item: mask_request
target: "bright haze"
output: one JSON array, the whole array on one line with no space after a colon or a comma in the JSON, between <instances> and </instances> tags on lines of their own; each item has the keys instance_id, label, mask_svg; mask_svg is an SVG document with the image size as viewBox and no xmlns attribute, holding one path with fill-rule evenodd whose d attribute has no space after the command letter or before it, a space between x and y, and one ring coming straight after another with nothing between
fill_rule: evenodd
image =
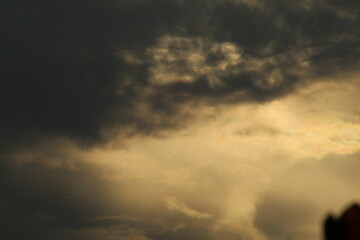
<instances>
[{"instance_id":1,"label":"bright haze","mask_svg":"<svg viewBox=\"0 0 360 240\"><path fill-rule=\"evenodd\" d=\"M0 5L0 212L0 239L9 240L301 240L320 240L322 222L329 213L338 213L349 204L360 200L360 16L360 1L350 0L54 0L1 0Z\"/></svg>"}]
</instances>

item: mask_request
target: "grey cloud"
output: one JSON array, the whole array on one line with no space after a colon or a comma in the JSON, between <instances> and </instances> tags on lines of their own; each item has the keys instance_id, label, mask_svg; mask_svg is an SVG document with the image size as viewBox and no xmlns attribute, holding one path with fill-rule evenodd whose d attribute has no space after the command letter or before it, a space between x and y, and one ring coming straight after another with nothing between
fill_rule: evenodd
<instances>
[{"instance_id":1,"label":"grey cloud","mask_svg":"<svg viewBox=\"0 0 360 240\"><path fill-rule=\"evenodd\" d=\"M275 178L272 188L265 193L261 197L256 209L255 222L256 226L272 239L299 239L321 237L322 231L322 222L328 213L340 211L345 207L354 202L359 201L360 197L360 193L357 187L360 181L358 173L359 169L358 161L360 156L357 152L356 154L343 156L339 155L329 155L318 161L311 160L300 163L286 170Z\"/></svg>"},{"instance_id":2,"label":"grey cloud","mask_svg":"<svg viewBox=\"0 0 360 240\"><path fill-rule=\"evenodd\" d=\"M1 144L8 148L17 146L22 142L28 143L41 136L52 135L70 137L85 146L108 140L105 130L130 128L132 133L150 134L162 129L174 129L185 126L190 117L181 115L181 105L188 102L217 103L237 103L243 101L265 101L288 94L311 78L330 74L339 71L349 71L357 68L359 51L358 4L352 1L291 1L258 1L252 5L247 1L117 1L113 0L97 1L56 1L50 2L39 0L28 2L18 1L2 1L1 8L3 36L0 42L4 49L1 59L1 102L2 116L1 120L2 136ZM152 79L159 70L152 59L154 53L148 50L158 46L160 39L165 36L181 37L185 39L203 38L203 46L197 49L194 42L186 42L168 49L176 60L166 60L163 64L178 81L162 86L152 86ZM228 43L240 50L242 61L221 69L232 53L210 51L214 46ZM201 50L202 63L196 68L196 63L181 55ZM125 52L130 53L142 61L135 64L118 55ZM185 77L193 78L190 82L180 81ZM201 69L211 69L201 73Z\"/></svg>"},{"instance_id":3,"label":"grey cloud","mask_svg":"<svg viewBox=\"0 0 360 240\"><path fill-rule=\"evenodd\" d=\"M264 196L264 201L259 204L257 208L258 214L255 221L257 226L272 239L307 239L312 237L313 226L312 224L318 220L316 217L315 208L310 202L302 201L300 196L297 198L293 196L272 193Z\"/></svg>"},{"instance_id":4,"label":"grey cloud","mask_svg":"<svg viewBox=\"0 0 360 240\"><path fill-rule=\"evenodd\" d=\"M166 28L166 24L177 25L173 21L177 14L176 3L139 1L131 4L108 0L104 1L56 1L50 2L38 0L30 2L20 1L1 1L1 8L3 36L1 44L4 50L1 59L2 78L1 97L2 116L1 121L2 135L1 144L10 147L19 144L20 139L33 139L38 135L58 135L73 138L85 145L102 140L101 130L104 126L127 125L136 122L130 109L134 108L136 96L141 93L136 90L142 89L146 83L146 79L140 75L147 73L145 68L140 69L129 66L116 56L116 49L136 49L140 52L154 40L156 36ZM119 76L124 72L139 71L139 76L129 83Z\"/></svg>"},{"instance_id":5,"label":"grey cloud","mask_svg":"<svg viewBox=\"0 0 360 240\"><path fill-rule=\"evenodd\" d=\"M236 131L235 134L247 136L250 136L260 134L266 134L272 136L278 135L282 133L278 128L261 124L254 124L243 128Z\"/></svg>"}]
</instances>

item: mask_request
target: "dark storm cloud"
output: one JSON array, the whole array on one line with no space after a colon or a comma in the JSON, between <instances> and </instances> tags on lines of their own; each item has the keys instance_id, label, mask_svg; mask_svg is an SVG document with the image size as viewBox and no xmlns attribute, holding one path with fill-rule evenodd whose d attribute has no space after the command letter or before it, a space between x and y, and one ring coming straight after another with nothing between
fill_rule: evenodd
<instances>
[{"instance_id":1,"label":"dark storm cloud","mask_svg":"<svg viewBox=\"0 0 360 240\"><path fill-rule=\"evenodd\" d=\"M1 56L1 120L2 142L16 144L19 138L36 133L48 133L68 136L91 142L99 138L99 132L102 125L111 124L115 119L121 124L126 124L132 119L125 110L133 108L133 101L137 93L134 87L143 85L146 79L142 78L135 79L132 84L125 84L118 74L125 71L128 67L115 54L116 48L138 49L142 51L146 45L150 44L165 25L162 20L166 18L166 23L172 22L174 4L168 4L164 1L154 5L146 1L140 1L132 3L117 1L46 1L36 0L34 1L2 1L0 9L2 34L1 45L3 50ZM112 116L119 110L121 116ZM122 89L122 94L118 94L118 89Z\"/></svg>"},{"instance_id":2,"label":"dark storm cloud","mask_svg":"<svg viewBox=\"0 0 360 240\"><path fill-rule=\"evenodd\" d=\"M19 144L20 139L33 139L35 134L67 136L86 144L104 140L103 128L130 126L137 132L150 133L158 129L175 127L180 124L176 118L166 120L168 116L176 116L179 104L192 100L210 102L264 101L287 94L307 78L339 70L344 71L358 66L357 61L359 53L358 4L352 1L258 1L255 5L244 1L117 1L113 0L97 1L66 0L49 2L40 0L28 1L1 1L2 52L1 57L1 129L2 133L1 144L7 147ZM152 86L149 80L152 61L147 53L149 48L156 46L158 39L166 35L181 36L187 38L198 37L218 43L229 42L240 49L245 62L238 68L249 67L232 74L218 74L216 68L211 74L217 74L221 85L213 87L207 74L195 74L192 82L175 81L165 86ZM143 60L141 64L132 64L118 56L125 51ZM204 50L206 61L209 66L220 57ZM138 108L139 102L147 102L149 110L145 115ZM255 59L261 67L253 67L250 62Z\"/></svg>"}]
</instances>

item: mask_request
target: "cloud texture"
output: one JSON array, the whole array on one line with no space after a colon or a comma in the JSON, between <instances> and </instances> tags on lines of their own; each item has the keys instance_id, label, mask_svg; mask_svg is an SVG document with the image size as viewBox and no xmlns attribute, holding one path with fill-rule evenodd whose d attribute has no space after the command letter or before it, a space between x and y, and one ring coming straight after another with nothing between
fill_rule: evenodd
<instances>
[{"instance_id":1,"label":"cloud texture","mask_svg":"<svg viewBox=\"0 0 360 240\"><path fill-rule=\"evenodd\" d=\"M360 52L360 3L350 0L335 1L325 0L305 1L263 0L52 0L5 0L0 2L1 53L0 58L0 214L0 239L92 239L96 240L201 239L225 240L240 239L280 239L303 231L312 238L314 230L302 222L313 222L316 217L299 215L313 209L307 198L299 202L293 195L279 194L267 183L278 169L284 168L288 149L274 153L284 141L293 147L294 155L322 158L328 152L353 153L358 149L357 140L351 133L333 135L335 127L331 124L324 130L289 126L270 111L288 113L271 105L264 113L242 110L224 117L220 114L239 106L261 107L301 91L312 84L333 81L345 82L344 76L357 75ZM185 133L195 138L179 137L172 140L148 144L142 137L166 137L169 132L176 134L182 129L204 127L206 133ZM306 148L302 154L297 140L302 137L306 140L314 139L314 132L325 137L328 148ZM352 102L350 118L340 122L351 130L358 130L358 108ZM224 132L215 134L205 125L217 118L229 125L244 121L235 128L230 127L231 135L219 125L208 125ZM140 141L135 150L123 143L133 139ZM108 148L114 150L120 144L125 152L107 154ZM263 194L263 201L256 205L260 192L270 186L269 191ZM342 162L335 160L328 170L341 168ZM317 181L315 172L307 181L310 185ZM269 152L271 163L261 160ZM274 148L264 144L274 139ZM295 215L299 217L293 222L285 221ZM284 209L283 216L276 213L279 208ZM358 158L355 153L346 164ZM324 169L316 164L309 169ZM322 160L318 165L327 164L327 160ZM285 230L279 226L289 224ZM288 161L298 161L298 156Z\"/></svg>"},{"instance_id":2,"label":"cloud texture","mask_svg":"<svg viewBox=\"0 0 360 240\"><path fill-rule=\"evenodd\" d=\"M36 0L31 2L17 1L5 1L1 2L3 36L1 41L4 51L1 58L2 77L1 107L3 112L1 122L3 136L1 145L17 145L19 141L37 135L57 135L69 137L86 144L102 141L107 138L106 130L117 128L130 128L137 133L151 133L158 130L180 127L184 122L172 116L180 113L182 104L191 102L220 103L231 103L245 101L264 101L288 94L296 88L312 79L335 72L356 69L359 54L358 5L353 1L278 1L274 2L266 1L178 1L117 1L113 0L97 1L46 1Z\"/></svg>"}]
</instances>

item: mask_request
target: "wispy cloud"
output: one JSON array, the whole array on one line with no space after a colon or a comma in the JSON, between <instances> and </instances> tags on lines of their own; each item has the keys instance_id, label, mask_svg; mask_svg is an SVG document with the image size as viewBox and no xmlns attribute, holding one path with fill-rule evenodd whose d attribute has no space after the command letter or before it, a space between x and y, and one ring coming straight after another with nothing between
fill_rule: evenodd
<instances>
[{"instance_id":1,"label":"wispy cloud","mask_svg":"<svg viewBox=\"0 0 360 240\"><path fill-rule=\"evenodd\" d=\"M200 219L205 219L210 218L213 216L211 214L198 211L193 209L188 206L182 201L174 197L166 197L164 200L166 208L170 211L183 214L189 217Z\"/></svg>"}]
</instances>

